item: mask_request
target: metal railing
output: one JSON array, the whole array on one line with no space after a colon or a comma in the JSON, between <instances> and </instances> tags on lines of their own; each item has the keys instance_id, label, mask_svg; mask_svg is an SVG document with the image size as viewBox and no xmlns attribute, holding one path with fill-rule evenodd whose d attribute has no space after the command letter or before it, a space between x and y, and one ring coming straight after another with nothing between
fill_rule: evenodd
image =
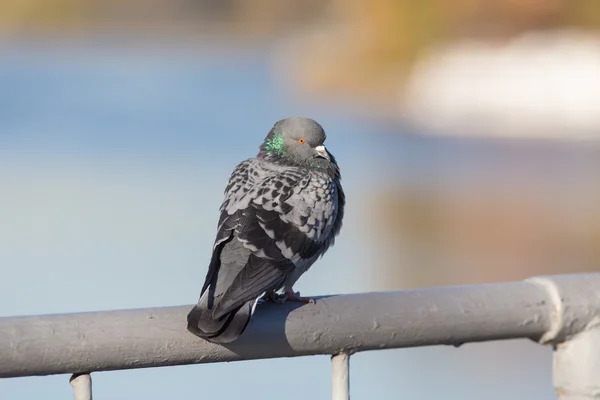
<instances>
[{"instance_id":1,"label":"metal railing","mask_svg":"<svg viewBox=\"0 0 600 400\"><path fill-rule=\"evenodd\" d=\"M210 343L190 334L186 328L186 315L191 306L168 307L84 313L0 318L0 378L70 373L76 399L92 399L90 372L176 365L326 354L332 355L333 400L349 399L349 357L357 351L436 345L460 345L464 343L517 338L527 338L554 348L554 385L560 399L575 400L600 398L600 273L538 277L518 282L319 297L315 304L261 304L245 334L234 342L223 346Z\"/></svg>"}]
</instances>

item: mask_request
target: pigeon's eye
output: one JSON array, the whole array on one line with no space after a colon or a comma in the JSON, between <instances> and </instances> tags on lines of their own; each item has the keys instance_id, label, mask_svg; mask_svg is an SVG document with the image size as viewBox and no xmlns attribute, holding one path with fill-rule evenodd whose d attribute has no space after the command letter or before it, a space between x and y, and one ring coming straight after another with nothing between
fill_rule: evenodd
<instances>
[{"instance_id":1,"label":"pigeon's eye","mask_svg":"<svg viewBox=\"0 0 600 400\"><path fill-rule=\"evenodd\" d=\"M298 138L297 141L299 144L304 144L306 143L304 139L302 138Z\"/></svg>"}]
</instances>

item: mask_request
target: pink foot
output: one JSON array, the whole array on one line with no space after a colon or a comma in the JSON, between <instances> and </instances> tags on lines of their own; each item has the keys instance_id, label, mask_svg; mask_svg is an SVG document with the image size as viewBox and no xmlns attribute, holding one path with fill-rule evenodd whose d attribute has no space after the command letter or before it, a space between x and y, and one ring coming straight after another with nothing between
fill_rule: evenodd
<instances>
[{"instance_id":1,"label":"pink foot","mask_svg":"<svg viewBox=\"0 0 600 400\"><path fill-rule=\"evenodd\" d=\"M301 297L299 292L294 292L292 288L284 290L286 291L282 294L278 294L272 291L264 295L263 299L267 300L267 299L273 302L281 304L285 303L286 301L301 302L314 304L315 300L311 298L305 297Z\"/></svg>"},{"instance_id":2,"label":"pink foot","mask_svg":"<svg viewBox=\"0 0 600 400\"><path fill-rule=\"evenodd\" d=\"M300 292L294 292L292 288L286 290L284 295L285 297L284 303L286 301L291 301L309 303L314 304L315 300L311 298L307 297L302 297L300 296Z\"/></svg>"}]
</instances>

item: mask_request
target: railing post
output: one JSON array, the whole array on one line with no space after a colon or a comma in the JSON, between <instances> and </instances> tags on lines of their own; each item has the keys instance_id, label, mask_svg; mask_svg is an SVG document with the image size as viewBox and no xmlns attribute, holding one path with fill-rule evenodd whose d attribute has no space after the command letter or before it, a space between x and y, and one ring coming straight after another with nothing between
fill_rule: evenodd
<instances>
[{"instance_id":1,"label":"railing post","mask_svg":"<svg viewBox=\"0 0 600 400\"><path fill-rule=\"evenodd\" d=\"M540 343L552 345L554 350L553 358L553 383L559 400L600 400L600 280L598 275L589 275L584 281L572 275L532 277L529 281L545 289L550 300L551 324L548 330L540 339Z\"/></svg>"},{"instance_id":2,"label":"railing post","mask_svg":"<svg viewBox=\"0 0 600 400\"><path fill-rule=\"evenodd\" d=\"M332 400L350 400L349 389L349 364L350 356L345 353L339 353L339 354L332 356Z\"/></svg>"},{"instance_id":3,"label":"railing post","mask_svg":"<svg viewBox=\"0 0 600 400\"><path fill-rule=\"evenodd\" d=\"M73 374L69 381L73 389L74 393L74 400L92 400L92 389L91 374Z\"/></svg>"},{"instance_id":4,"label":"railing post","mask_svg":"<svg viewBox=\"0 0 600 400\"><path fill-rule=\"evenodd\" d=\"M553 375L554 385L559 400L595 400L600 399L600 327L596 326L586 331L577 334L568 340L555 346L554 353L554 371Z\"/></svg>"},{"instance_id":5,"label":"railing post","mask_svg":"<svg viewBox=\"0 0 600 400\"><path fill-rule=\"evenodd\" d=\"M554 353L554 387L559 400L596 400L600 398L600 327L596 327L587 331L581 332L568 340L555 346Z\"/></svg>"}]
</instances>

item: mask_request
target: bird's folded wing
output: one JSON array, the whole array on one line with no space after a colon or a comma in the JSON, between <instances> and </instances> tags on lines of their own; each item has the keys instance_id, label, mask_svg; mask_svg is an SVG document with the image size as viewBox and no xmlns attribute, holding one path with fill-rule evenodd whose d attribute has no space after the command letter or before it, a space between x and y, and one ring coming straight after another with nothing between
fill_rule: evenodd
<instances>
[{"instance_id":1,"label":"bird's folded wing","mask_svg":"<svg viewBox=\"0 0 600 400\"><path fill-rule=\"evenodd\" d=\"M241 196L236 186L243 188L243 184L232 184L222 207L216 245L230 239L240 241L252 254L245 265L222 296L212 316L219 318L248 301L256 298L266 291L280 288L287 275L298 263L311 258L322 252L324 244L322 235L332 223L332 213L321 210L323 205L316 203L309 192L310 176L291 170L267 176ZM315 210L320 216L315 219Z\"/></svg>"},{"instance_id":2,"label":"bird's folded wing","mask_svg":"<svg viewBox=\"0 0 600 400\"><path fill-rule=\"evenodd\" d=\"M252 191L253 195L246 208L241 210L241 215L237 220L237 225L233 234L235 240L239 240L253 254L222 297L213 317L224 315L247 301L252 300L266 291L280 288L287 275L295 266L297 262L311 258L319 251L320 243L311 238L310 233L313 227L309 222L310 208L300 201L303 195L302 191L308 183L308 177L292 174L280 174L265 180ZM228 226L227 221L221 226Z\"/></svg>"}]
</instances>

